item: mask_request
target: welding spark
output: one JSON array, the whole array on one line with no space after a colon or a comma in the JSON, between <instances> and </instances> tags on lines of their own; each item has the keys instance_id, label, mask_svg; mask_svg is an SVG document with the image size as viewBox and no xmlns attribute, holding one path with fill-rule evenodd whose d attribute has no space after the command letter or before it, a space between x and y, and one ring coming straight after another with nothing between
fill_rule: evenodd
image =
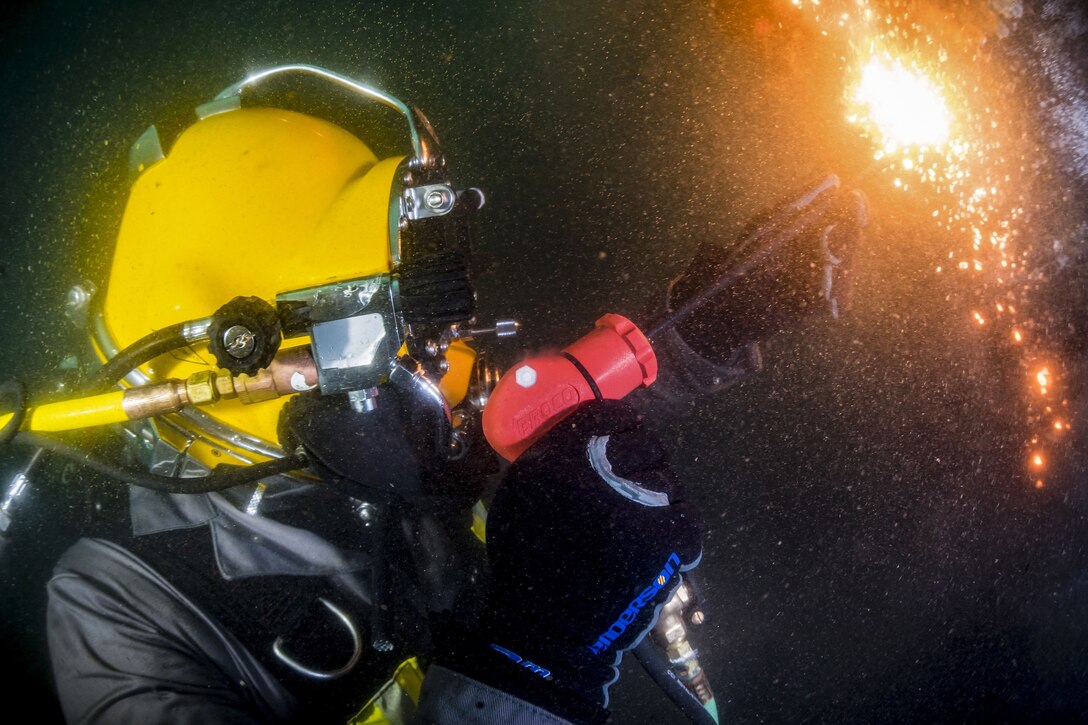
<instances>
[{"instance_id":1,"label":"welding spark","mask_svg":"<svg viewBox=\"0 0 1088 725\"><path fill-rule=\"evenodd\" d=\"M938 88L922 74L909 70L890 58L877 56L864 66L854 99L867 110L867 117L881 133L883 150L890 153L900 148L913 146L928 147L940 146L950 137L951 115Z\"/></svg>"},{"instance_id":2,"label":"welding spark","mask_svg":"<svg viewBox=\"0 0 1088 725\"><path fill-rule=\"evenodd\" d=\"M1030 130L1016 101L1017 80L983 48L995 3L946 4L892 0L789 0L820 30L820 35L835 42L845 75L845 119L872 142L871 161L889 186L929 205L934 225L945 234L935 238L954 245L935 268L939 274L958 277L974 291L972 307L967 308L969 325L1006 340L1031 384L1024 389L1028 432L1063 432L1077 422L1064 410L1058 427L1049 407L1061 398L1063 379L1038 363L1044 359L1058 371L1052 351L1044 351L1047 335L1033 323L1025 296L1038 279L1030 267L1029 245L1034 238L1025 213L1031 203L1031 172L1038 166L1030 144L1022 144ZM1035 481L1043 460L1035 439L1028 447L1027 466ZM960 19L971 21L953 33L942 25L926 25L927 18L936 22Z\"/></svg>"}]
</instances>

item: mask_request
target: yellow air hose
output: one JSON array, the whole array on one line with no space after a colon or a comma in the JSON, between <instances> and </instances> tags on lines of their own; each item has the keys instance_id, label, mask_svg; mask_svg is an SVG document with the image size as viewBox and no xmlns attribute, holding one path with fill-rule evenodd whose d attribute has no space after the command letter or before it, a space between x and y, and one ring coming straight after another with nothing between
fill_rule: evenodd
<instances>
[{"instance_id":1,"label":"yellow air hose","mask_svg":"<svg viewBox=\"0 0 1088 725\"><path fill-rule=\"evenodd\" d=\"M125 391L119 390L111 392L78 399L44 404L28 409L21 429L26 431L45 432L58 432L94 426L106 425L131 420L123 405ZM5 426L12 420L13 413L0 414L0 429Z\"/></svg>"}]
</instances>

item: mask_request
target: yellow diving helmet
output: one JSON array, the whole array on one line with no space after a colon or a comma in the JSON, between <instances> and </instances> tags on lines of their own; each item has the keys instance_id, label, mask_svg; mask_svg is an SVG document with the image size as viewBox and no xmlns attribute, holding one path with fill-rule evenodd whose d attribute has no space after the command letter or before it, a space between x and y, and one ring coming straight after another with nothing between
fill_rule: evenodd
<instances>
[{"instance_id":1,"label":"yellow diving helmet","mask_svg":"<svg viewBox=\"0 0 1088 725\"><path fill-rule=\"evenodd\" d=\"M181 133L166 154L154 125L132 147L130 162L136 176L122 222L107 287L90 316L93 344L104 362L128 348L144 349L138 365L120 370L128 387L176 378L189 380L189 404L174 412L126 424L126 432L153 473L194 476L222 462L253 463L283 456L275 433L285 394L319 387L323 393L347 393L364 408L380 383L402 375L445 411L454 448L458 416L450 411L467 399L477 380L494 377L464 341L472 336L452 325L423 337L406 323L400 311L397 268L412 255L413 240L435 236L421 233L453 210L461 195L450 186L433 130L419 111L382 92L329 70L307 65L287 65L256 71L197 109L197 121ZM243 106L245 93L270 77L303 74L336 84L361 103L378 103L398 111L408 126L412 155L379 159L366 143L333 122L287 109ZM143 342L167 328L183 343L168 351ZM276 360L307 361L305 366L286 364L273 382L267 370ZM232 380L234 395L221 395L224 379ZM486 387L475 390L481 406Z\"/></svg>"}]
</instances>

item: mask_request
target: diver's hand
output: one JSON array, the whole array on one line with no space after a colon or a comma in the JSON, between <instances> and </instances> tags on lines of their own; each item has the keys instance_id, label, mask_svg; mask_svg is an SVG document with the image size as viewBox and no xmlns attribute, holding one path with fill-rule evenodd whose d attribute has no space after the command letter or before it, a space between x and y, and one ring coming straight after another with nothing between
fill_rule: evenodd
<instances>
[{"instance_id":1,"label":"diver's hand","mask_svg":"<svg viewBox=\"0 0 1088 725\"><path fill-rule=\"evenodd\" d=\"M755 219L735 243L727 247L714 242L703 242L684 275L675 282L670 292L669 307L675 311L733 268L754 261L746 273L679 324L676 328L686 343L711 362L723 363L739 348L792 328L808 315L822 311L836 317L850 309L855 257L867 222L867 203L861 191L842 191L837 176L831 175Z\"/></svg>"},{"instance_id":2,"label":"diver's hand","mask_svg":"<svg viewBox=\"0 0 1088 725\"><path fill-rule=\"evenodd\" d=\"M607 688L615 679L621 654L636 643L652 623L657 609L680 583L680 572L694 567L701 554L702 517L683 500L683 486L669 467L660 441L640 423L634 410L618 400L586 403L521 456L506 475L490 509L487 524L487 550L493 576L490 603L472 642L463 642L447 667L573 720L593 720L608 704Z\"/></svg>"}]
</instances>

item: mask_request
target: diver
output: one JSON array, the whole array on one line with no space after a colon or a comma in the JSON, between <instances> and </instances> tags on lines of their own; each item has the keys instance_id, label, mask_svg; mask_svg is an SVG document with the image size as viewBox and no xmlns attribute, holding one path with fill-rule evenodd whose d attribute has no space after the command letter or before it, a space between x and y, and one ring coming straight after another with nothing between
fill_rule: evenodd
<instances>
[{"instance_id":1,"label":"diver","mask_svg":"<svg viewBox=\"0 0 1088 725\"><path fill-rule=\"evenodd\" d=\"M864 197L829 177L760 218L728 249L709 239L668 291L663 314L651 330L658 381L621 401L598 399L581 403L509 464L501 463L476 434L457 457L436 458L433 413L418 404L416 388L395 385L396 372L361 396L324 392L300 378L278 417L278 439L284 451L300 451L311 475L280 474L199 494L130 487L131 536L116 540L82 539L63 555L48 586L48 639L59 698L68 723L162 722L239 723L300 722L538 723L603 722L608 718L608 691L623 653L641 643L667 601L701 557L703 526L653 429L706 395L740 381L762 368L760 343L816 313L837 316L848 311L854 261L867 216ZM400 309L412 331L471 321L474 295L467 263L458 255L420 245L421 252L398 266ZM446 221L474 217L483 203L478 194L466 193L454 199ZM231 334L232 327L218 334L248 355L254 340ZM486 545L471 531L486 499ZM314 323L334 327L342 321L315 317ZM335 388L335 366L328 366L326 383Z\"/></svg>"}]
</instances>

